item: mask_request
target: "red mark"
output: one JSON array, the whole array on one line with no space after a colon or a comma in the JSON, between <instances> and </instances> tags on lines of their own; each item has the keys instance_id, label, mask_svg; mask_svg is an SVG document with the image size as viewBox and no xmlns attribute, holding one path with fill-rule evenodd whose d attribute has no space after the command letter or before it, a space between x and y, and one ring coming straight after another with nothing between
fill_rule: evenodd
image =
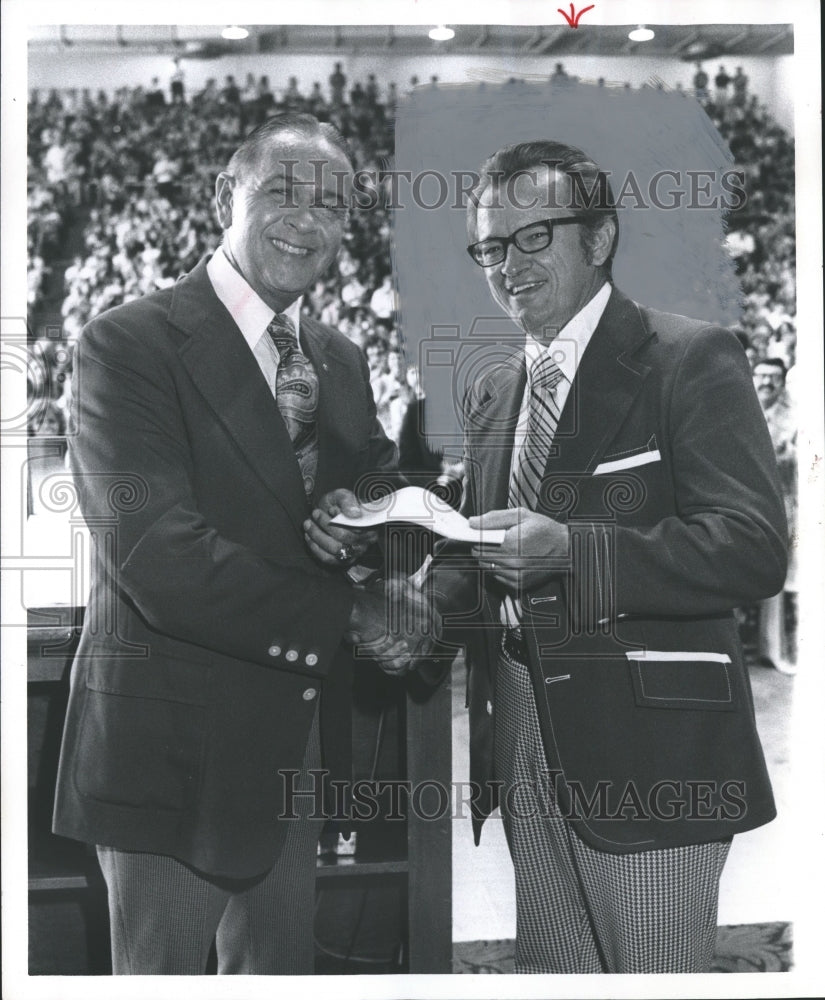
<instances>
[{"instance_id":1,"label":"red mark","mask_svg":"<svg viewBox=\"0 0 825 1000\"><path fill-rule=\"evenodd\" d=\"M578 28L580 19L584 13L594 8L594 3L584 8L577 13L575 11L573 3L571 3L570 6L570 16L558 7L557 11L565 18L571 28Z\"/></svg>"}]
</instances>

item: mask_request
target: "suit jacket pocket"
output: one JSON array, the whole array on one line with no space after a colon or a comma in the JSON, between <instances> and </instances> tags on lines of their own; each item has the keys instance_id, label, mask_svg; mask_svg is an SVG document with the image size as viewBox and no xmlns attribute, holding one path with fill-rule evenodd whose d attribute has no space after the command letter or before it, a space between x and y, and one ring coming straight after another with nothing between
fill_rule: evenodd
<instances>
[{"instance_id":1,"label":"suit jacket pocket","mask_svg":"<svg viewBox=\"0 0 825 1000\"><path fill-rule=\"evenodd\" d=\"M730 674L731 659L727 654L711 652L638 650L626 652L633 684L636 704L651 708L736 711Z\"/></svg>"},{"instance_id":2,"label":"suit jacket pocket","mask_svg":"<svg viewBox=\"0 0 825 1000\"><path fill-rule=\"evenodd\" d=\"M120 806L183 812L193 806L199 788L207 722L205 667L184 661L156 660L109 662L91 664L87 672L74 773L75 786L81 795Z\"/></svg>"},{"instance_id":3,"label":"suit jacket pocket","mask_svg":"<svg viewBox=\"0 0 825 1000\"><path fill-rule=\"evenodd\" d=\"M205 653L203 661L187 660L174 655L166 656L157 648L150 657L96 658L90 660L87 667L86 680L87 689L105 693L145 699L153 699L197 705L205 704L209 700L208 689L210 666Z\"/></svg>"},{"instance_id":4,"label":"suit jacket pocket","mask_svg":"<svg viewBox=\"0 0 825 1000\"><path fill-rule=\"evenodd\" d=\"M601 475L624 471L644 465L661 461L661 454L657 444L655 435L651 435L648 441L645 445L604 456L603 460L593 471L592 475Z\"/></svg>"}]
</instances>

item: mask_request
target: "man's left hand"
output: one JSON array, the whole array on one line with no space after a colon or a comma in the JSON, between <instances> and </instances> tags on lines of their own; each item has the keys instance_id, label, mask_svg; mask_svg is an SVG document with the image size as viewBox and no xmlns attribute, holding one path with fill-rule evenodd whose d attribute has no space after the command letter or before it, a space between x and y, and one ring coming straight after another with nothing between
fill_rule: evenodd
<instances>
[{"instance_id":1,"label":"man's left hand","mask_svg":"<svg viewBox=\"0 0 825 1000\"><path fill-rule=\"evenodd\" d=\"M471 553L487 571L513 596L520 597L522 593L541 585L561 570L569 555L569 530L564 524L525 508L512 508L492 511L469 519L470 527L480 529L505 529L504 542L499 546L474 546Z\"/></svg>"},{"instance_id":2,"label":"man's left hand","mask_svg":"<svg viewBox=\"0 0 825 1000\"><path fill-rule=\"evenodd\" d=\"M303 523L305 539L310 550L317 561L328 566L349 567L379 538L375 531L353 530L332 524L331 520L340 513L356 518L361 516L361 506L355 495L347 489L337 489L327 494L319 500L318 505Z\"/></svg>"}]
</instances>

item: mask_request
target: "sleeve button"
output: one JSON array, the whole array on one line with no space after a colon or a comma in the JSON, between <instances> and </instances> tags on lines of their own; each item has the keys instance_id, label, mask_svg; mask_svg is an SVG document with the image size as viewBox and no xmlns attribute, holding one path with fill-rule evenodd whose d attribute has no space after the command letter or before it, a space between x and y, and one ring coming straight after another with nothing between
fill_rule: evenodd
<instances>
[{"instance_id":1,"label":"sleeve button","mask_svg":"<svg viewBox=\"0 0 825 1000\"><path fill-rule=\"evenodd\" d=\"M285 655L286 660L290 662L295 662L298 658L299 655L297 650L293 649L289 649Z\"/></svg>"},{"instance_id":2,"label":"sleeve button","mask_svg":"<svg viewBox=\"0 0 825 1000\"><path fill-rule=\"evenodd\" d=\"M282 651L280 645L274 644L268 648L268 654L272 657L276 657L280 656Z\"/></svg>"},{"instance_id":3,"label":"sleeve button","mask_svg":"<svg viewBox=\"0 0 825 1000\"><path fill-rule=\"evenodd\" d=\"M306 665L311 666L315 666L318 662L318 657L315 653L311 653L306 656L305 661Z\"/></svg>"},{"instance_id":4,"label":"sleeve button","mask_svg":"<svg viewBox=\"0 0 825 1000\"><path fill-rule=\"evenodd\" d=\"M317 691L315 688L308 688L303 691L302 697L305 701L309 701L315 698Z\"/></svg>"},{"instance_id":5,"label":"sleeve button","mask_svg":"<svg viewBox=\"0 0 825 1000\"><path fill-rule=\"evenodd\" d=\"M486 710L488 715L492 715L493 709L492 702L488 700L486 704Z\"/></svg>"}]
</instances>

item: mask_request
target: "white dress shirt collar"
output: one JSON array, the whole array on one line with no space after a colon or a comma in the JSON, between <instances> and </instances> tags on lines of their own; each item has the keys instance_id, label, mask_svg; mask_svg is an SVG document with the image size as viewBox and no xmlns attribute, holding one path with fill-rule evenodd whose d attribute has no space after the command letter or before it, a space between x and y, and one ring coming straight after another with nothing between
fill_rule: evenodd
<instances>
[{"instance_id":1,"label":"white dress shirt collar","mask_svg":"<svg viewBox=\"0 0 825 1000\"><path fill-rule=\"evenodd\" d=\"M529 374L540 357L547 351L552 351L553 359L563 373L568 384L572 383L582 356L605 310L612 288L610 282L605 282L598 291L588 302L561 330L556 338L548 344L543 344L528 334L525 344L525 358Z\"/></svg>"},{"instance_id":2,"label":"white dress shirt collar","mask_svg":"<svg viewBox=\"0 0 825 1000\"><path fill-rule=\"evenodd\" d=\"M222 247L218 247L206 266L208 275L217 296L229 312L253 352L264 333L276 312L264 302L229 261ZM300 313L303 297L300 297L282 312L293 322L300 346Z\"/></svg>"}]
</instances>

